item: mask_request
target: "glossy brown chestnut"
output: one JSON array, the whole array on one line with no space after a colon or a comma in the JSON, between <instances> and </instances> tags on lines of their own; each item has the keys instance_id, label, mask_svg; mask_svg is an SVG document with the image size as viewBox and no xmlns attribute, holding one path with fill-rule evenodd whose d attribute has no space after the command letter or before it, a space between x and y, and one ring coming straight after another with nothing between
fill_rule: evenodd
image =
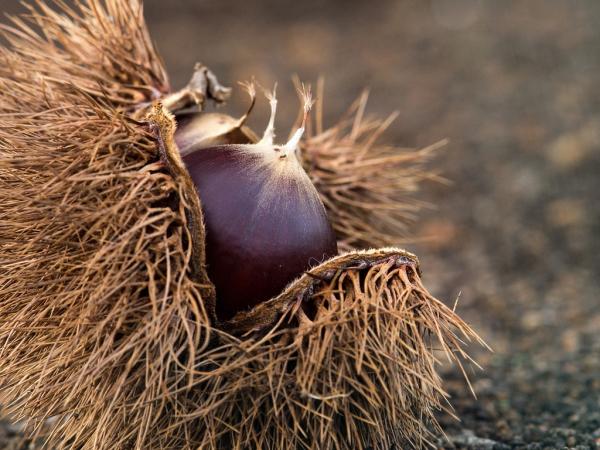
<instances>
[{"instance_id":1,"label":"glossy brown chestnut","mask_svg":"<svg viewBox=\"0 0 600 450\"><path fill-rule=\"evenodd\" d=\"M206 234L206 258L208 275L217 289L217 315L220 320L227 320L237 313L276 296L292 281L311 267L337 254L336 238L317 191L296 157L298 142L303 131L302 127L287 144L282 146L273 145L273 116L263 139L255 144L219 145L201 149L184 155L183 159L196 186L204 214ZM271 103L273 115L276 101L272 97Z\"/></svg>"}]
</instances>

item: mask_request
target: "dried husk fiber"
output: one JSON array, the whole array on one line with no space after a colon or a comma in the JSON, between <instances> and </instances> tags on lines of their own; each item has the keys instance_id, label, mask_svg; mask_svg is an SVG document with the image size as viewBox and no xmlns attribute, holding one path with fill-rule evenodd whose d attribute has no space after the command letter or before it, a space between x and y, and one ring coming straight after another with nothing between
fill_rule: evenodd
<instances>
[{"instance_id":1,"label":"dried husk fiber","mask_svg":"<svg viewBox=\"0 0 600 450\"><path fill-rule=\"evenodd\" d=\"M42 3L3 32L10 45L0 49L0 387L0 400L15 420L25 419L32 434L40 434L49 449L244 449L355 449L424 446L439 432L433 413L449 407L436 368L440 354L461 365L466 341L481 342L472 329L449 308L431 296L422 284L416 257L398 248L348 252L317 266L286 288L279 296L226 323L218 323L213 313L215 292L203 268L203 234L200 205L172 144L173 117L157 104L149 110L147 105L171 92L165 72L145 29L140 2L133 0L85 0L74 10L57 1L58 14ZM313 150L323 141L322 155L338 141L323 132L310 138ZM338 234L352 244L370 240L366 234L344 233L343 222L337 222Z\"/></svg>"},{"instance_id":2,"label":"dried husk fiber","mask_svg":"<svg viewBox=\"0 0 600 450\"><path fill-rule=\"evenodd\" d=\"M319 79L315 119L308 129L308 135L302 146L303 163L320 194L339 239L338 248L347 250L394 245L410 241L409 227L415 220L420 209L428 205L412 197L424 180L445 181L425 167L435 152L446 144L444 140L419 150L400 148L379 143L380 137L396 118L395 112L384 120L365 115L368 97L366 91L358 98L338 123L325 130L323 124L323 80Z\"/></svg>"}]
</instances>

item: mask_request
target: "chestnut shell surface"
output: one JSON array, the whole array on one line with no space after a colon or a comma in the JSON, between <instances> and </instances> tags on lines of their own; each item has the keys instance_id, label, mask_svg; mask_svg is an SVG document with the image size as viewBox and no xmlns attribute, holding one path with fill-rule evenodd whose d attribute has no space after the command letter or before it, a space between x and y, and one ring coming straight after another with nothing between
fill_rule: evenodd
<instances>
[{"instance_id":1,"label":"chestnut shell surface","mask_svg":"<svg viewBox=\"0 0 600 450\"><path fill-rule=\"evenodd\" d=\"M276 296L291 282L313 266L337 254L336 237L317 192L294 155L276 155L278 148L273 147L256 151L255 146L225 145L206 148L184 156L183 159L194 182L202 205L206 232L206 259L208 276L215 285L217 296L216 312L219 320L228 320L237 313Z\"/></svg>"}]
</instances>

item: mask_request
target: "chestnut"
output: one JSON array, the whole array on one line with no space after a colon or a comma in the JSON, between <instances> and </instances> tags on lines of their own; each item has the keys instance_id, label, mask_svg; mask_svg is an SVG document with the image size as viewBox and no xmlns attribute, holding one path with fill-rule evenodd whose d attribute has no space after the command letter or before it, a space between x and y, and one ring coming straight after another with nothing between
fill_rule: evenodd
<instances>
[{"instance_id":1,"label":"chestnut","mask_svg":"<svg viewBox=\"0 0 600 450\"><path fill-rule=\"evenodd\" d=\"M277 295L291 282L311 267L337 254L336 237L319 194L302 166L297 154L311 102L309 94L305 95L303 124L285 145L274 145L274 120L277 102L274 93L268 95L272 107L269 123L261 140L250 144L211 145L183 154L183 160L195 184L203 210L206 233L206 260L208 276L215 286L217 299L216 310L218 319L223 321L232 318L237 312L246 310ZM184 128L189 138L192 133L189 126Z\"/></svg>"}]
</instances>

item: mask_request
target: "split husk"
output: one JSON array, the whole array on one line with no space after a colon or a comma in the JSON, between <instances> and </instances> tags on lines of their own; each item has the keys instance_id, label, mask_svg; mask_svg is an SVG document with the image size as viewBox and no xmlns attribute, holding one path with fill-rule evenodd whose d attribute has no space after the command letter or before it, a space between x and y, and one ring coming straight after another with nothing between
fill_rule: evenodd
<instances>
[{"instance_id":1,"label":"split husk","mask_svg":"<svg viewBox=\"0 0 600 450\"><path fill-rule=\"evenodd\" d=\"M367 449L428 445L439 430L433 413L450 406L436 370L438 350L460 366L466 341L482 341L455 312L431 296L422 284L416 256L396 248L348 252L323 263L290 284L279 296L222 324L214 315L215 292L205 272L201 205L172 140L175 123L168 110L205 102L208 97L221 102L228 92L201 66L187 89L171 94L163 66L151 43L143 19L141 4L135 0L84 0L76 10L56 1L60 14L38 1L27 19L15 18L13 28L3 28L9 45L0 50L0 400L15 420L24 419L32 435L43 437L47 448L116 449L244 448ZM330 131L318 132L305 143L309 155L318 154L309 170L324 198L336 199L320 171L338 156L341 147L360 157L358 140L339 138L344 122ZM332 217L341 240L351 246L391 238L391 232L380 232L363 217L348 219L350 204L330 202L344 213ZM357 198L384 189L375 178L354 191ZM350 172L334 163L328 171ZM392 193L381 201L398 202ZM348 179L350 189L358 180Z\"/></svg>"}]
</instances>

